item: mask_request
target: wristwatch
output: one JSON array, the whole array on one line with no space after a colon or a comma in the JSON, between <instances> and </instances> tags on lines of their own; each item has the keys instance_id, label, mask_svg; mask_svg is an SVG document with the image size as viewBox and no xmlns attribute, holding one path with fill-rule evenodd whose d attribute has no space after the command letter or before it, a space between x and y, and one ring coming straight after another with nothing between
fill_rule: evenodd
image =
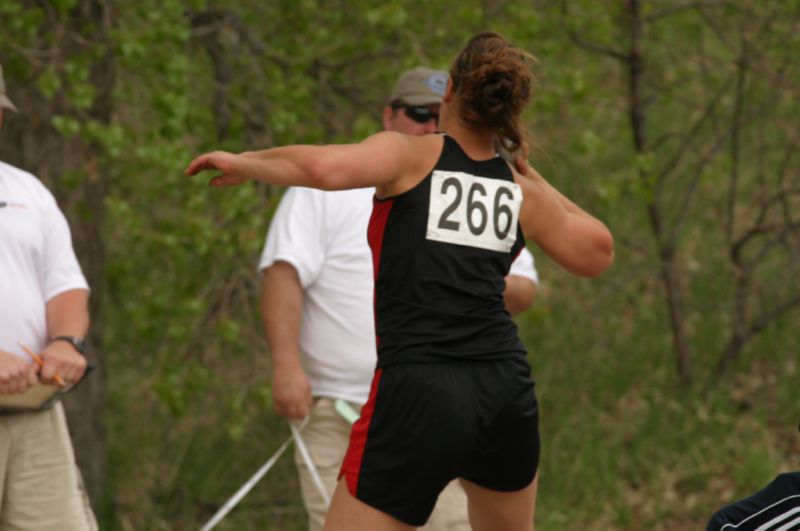
<instances>
[{"instance_id":1,"label":"wristwatch","mask_svg":"<svg viewBox=\"0 0 800 531\"><path fill-rule=\"evenodd\" d=\"M53 341L60 340L65 341L71 344L80 354L85 355L86 345L84 341L74 336L65 335L53 337Z\"/></svg>"}]
</instances>

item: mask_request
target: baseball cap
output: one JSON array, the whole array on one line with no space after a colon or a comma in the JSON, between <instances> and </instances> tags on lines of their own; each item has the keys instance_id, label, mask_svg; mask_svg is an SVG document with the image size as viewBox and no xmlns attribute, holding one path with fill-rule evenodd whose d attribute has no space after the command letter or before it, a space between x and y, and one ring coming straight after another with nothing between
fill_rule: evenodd
<instances>
[{"instance_id":1,"label":"baseball cap","mask_svg":"<svg viewBox=\"0 0 800 531\"><path fill-rule=\"evenodd\" d=\"M6 93L4 78L3 79L2 65L0 65L0 107L8 108L16 112L17 108L16 107L7 96Z\"/></svg>"},{"instance_id":2,"label":"baseball cap","mask_svg":"<svg viewBox=\"0 0 800 531\"><path fill-rule=\"evenodd\" d=\"M444 95L448 77L446 72L425 67L417 67L403 73L396 82L391 92L390 103L401 102L408 105L418 106L434 104L440 104Z\"/></svg>"}]
</instances>

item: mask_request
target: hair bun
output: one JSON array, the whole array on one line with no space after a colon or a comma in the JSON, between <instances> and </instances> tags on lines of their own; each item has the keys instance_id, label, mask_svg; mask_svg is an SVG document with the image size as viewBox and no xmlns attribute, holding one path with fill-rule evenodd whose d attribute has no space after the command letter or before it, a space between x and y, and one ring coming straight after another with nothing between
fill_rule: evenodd
<instances>
[{"instance_id":1,"label":"hair bun","mask_svg":"<svg viewBox=\"0 0 800 531\"><path fill-rule=\"evenodd\" d=\"M506 73L498 72L492 72L487 78L482 91L486 102L493 106L503 103L511 96L513 89L513 82Z\"/></svg>"},{"instance_id":2,"label":"hair bun","mask_svg":"<svg viewBox=\"0 0 800 531\"><path fill-rule=\"evenodd\" d=\"M529 54L512 46L498 34L491 32L484 32L472 37L454 62L450 72L454 90L459 100L459 116L465 123L507 139L513 148L523 143L525 134L520 118L523 109L529 101L532 76L529 62L534 58Z\"/></svg>"}]
</instances>

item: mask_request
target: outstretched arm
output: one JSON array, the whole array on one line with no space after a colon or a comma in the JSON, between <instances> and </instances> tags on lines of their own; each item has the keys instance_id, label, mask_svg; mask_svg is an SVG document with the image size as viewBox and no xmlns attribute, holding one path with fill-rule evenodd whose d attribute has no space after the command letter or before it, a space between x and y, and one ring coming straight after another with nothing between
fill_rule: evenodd
<instances>
[{"instance_id":1,"label":"outstretched arm","mask_svg":"<svg viewBox=\"0 0 800 531\"><path fill-rule=\"evenodd\" d=\"M217 151L200 155L190 163L185 174L194 175L205 170L218 170L222 173L211 178L209 184L213 186L237 185L249 180L257 180L284 186L301 186L329 190L387 186L415 171L414 143L416 138L392 132L380 132L357 144L317 146L309 145L294 145L238 154Z\"/></svg>"}]
</instances>

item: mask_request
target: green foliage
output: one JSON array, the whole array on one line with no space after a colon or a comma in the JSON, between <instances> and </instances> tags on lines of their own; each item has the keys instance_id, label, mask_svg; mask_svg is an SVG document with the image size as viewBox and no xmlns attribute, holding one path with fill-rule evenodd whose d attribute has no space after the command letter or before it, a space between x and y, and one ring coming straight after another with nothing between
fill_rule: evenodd
<instances>
[{"instance_id":1,"label":"green foliage","mask_svg":"<svg viewBox=\"0 0 800 531\"><path fill-rule=\"evenodd\" d=\"M790 30L797 21L796 2L733 2L724 8L684 9L646 23L644 39L647 150L633 153L626 65L608 54L592 52L576 44L571 36L623 55L631 45L622 2L399 2L146 0L114 3L109 43L95 38L102 21L87 22L78 36L58 31L85 6L80 0L60 0L45 4L6 0L0 3L0 54L9 88L20 81L53 111L44 117L66 147L80 142L98 147L109 176L102 231L106 259L102 316L111 390L107 422L112 448L114 529L195 529L254 472L289 434L285 421L273 413L268 359L259 320L257 258L280 191L262 185L215 191L181 173L190 159L204 149L257 149L278 144L357 141L377 130L388 90L401 69L422 63L446 69L465 39L480 29L496 29L539 58L534 100L526 119L532 131L533 164L564 192L608 223L617 238L617 261L611 273L595 281L570 279L535 249L543 283L534 308L518 319L538 383L544 440L537 529L699 529L713 510L762 486L778 470L796 466L797 438L775 436L794 420L797 312L772 323L735 361L730 378L703 397L677 391L672 340L648 206L658 202L671 229L688 204L677 243L687 302L687 320L698 373L711 374L729 332L735 277L723 223L732 168L730 127L735 101L731 88L742 41L754 50L745 84L747 128L742 131L736 233L741 235L760 215L756 200L796 186L797 162L787 150L797 137L796 58L800 41ZM304 521L290 457L227 518L223 529L303 529ZM758 295L747 303L754 316L770 308L796 276L790 248L779 244L793 233L766 233L741 247L747 263L764 256L753 269ZM107 53L112 54L115 77L109 122L91 115L102 98L95 84L96 70ZM58 176L69 194L92 174L81 165ZM790 198L767 209L766 220L775 224L800 204ZM643 2L643 15L651 17L680 2ZM691 131L696 131L682 158L669 169ZM696 171L701 176L686 203Z\"/></svg>"},{"instance_id":2,"label":"green foliage","mask_svg":"<svg viewBox=\"0 0 800 531\"><path fill-rule=\"evenodd\" d=\"M3 6L0 6L0 15L2 15L4 22L13 33L14 36L23 40L31 39L35 36L37 29L41 24L44 18L42 10L38 8L23 8L22 3L12 0L8 2L3 2Z\"/></svg>"},{"instance_id":3,"label":"green foliage","mask_svg":"<svg viewBox=\"0 0 800 531\"><path fill-rule=\"evenodd\" d=\"M42 73L37 81L37 87L44 97L51 100L61 87L61 81L57 74L50 69L48 69Z\"/></svg>"},{"instance_id":4,"label":"green foliage","mask_svg":"<svg viewBox=\"0 0 800 531\"><path fill-rule=\"evenodd\" d=\"M77 135L81 130L82 125L79 120L66 116L57 115L52 117L52 124L59 133L65 137L71 137Z\"/></svg>"}]
</instances>

